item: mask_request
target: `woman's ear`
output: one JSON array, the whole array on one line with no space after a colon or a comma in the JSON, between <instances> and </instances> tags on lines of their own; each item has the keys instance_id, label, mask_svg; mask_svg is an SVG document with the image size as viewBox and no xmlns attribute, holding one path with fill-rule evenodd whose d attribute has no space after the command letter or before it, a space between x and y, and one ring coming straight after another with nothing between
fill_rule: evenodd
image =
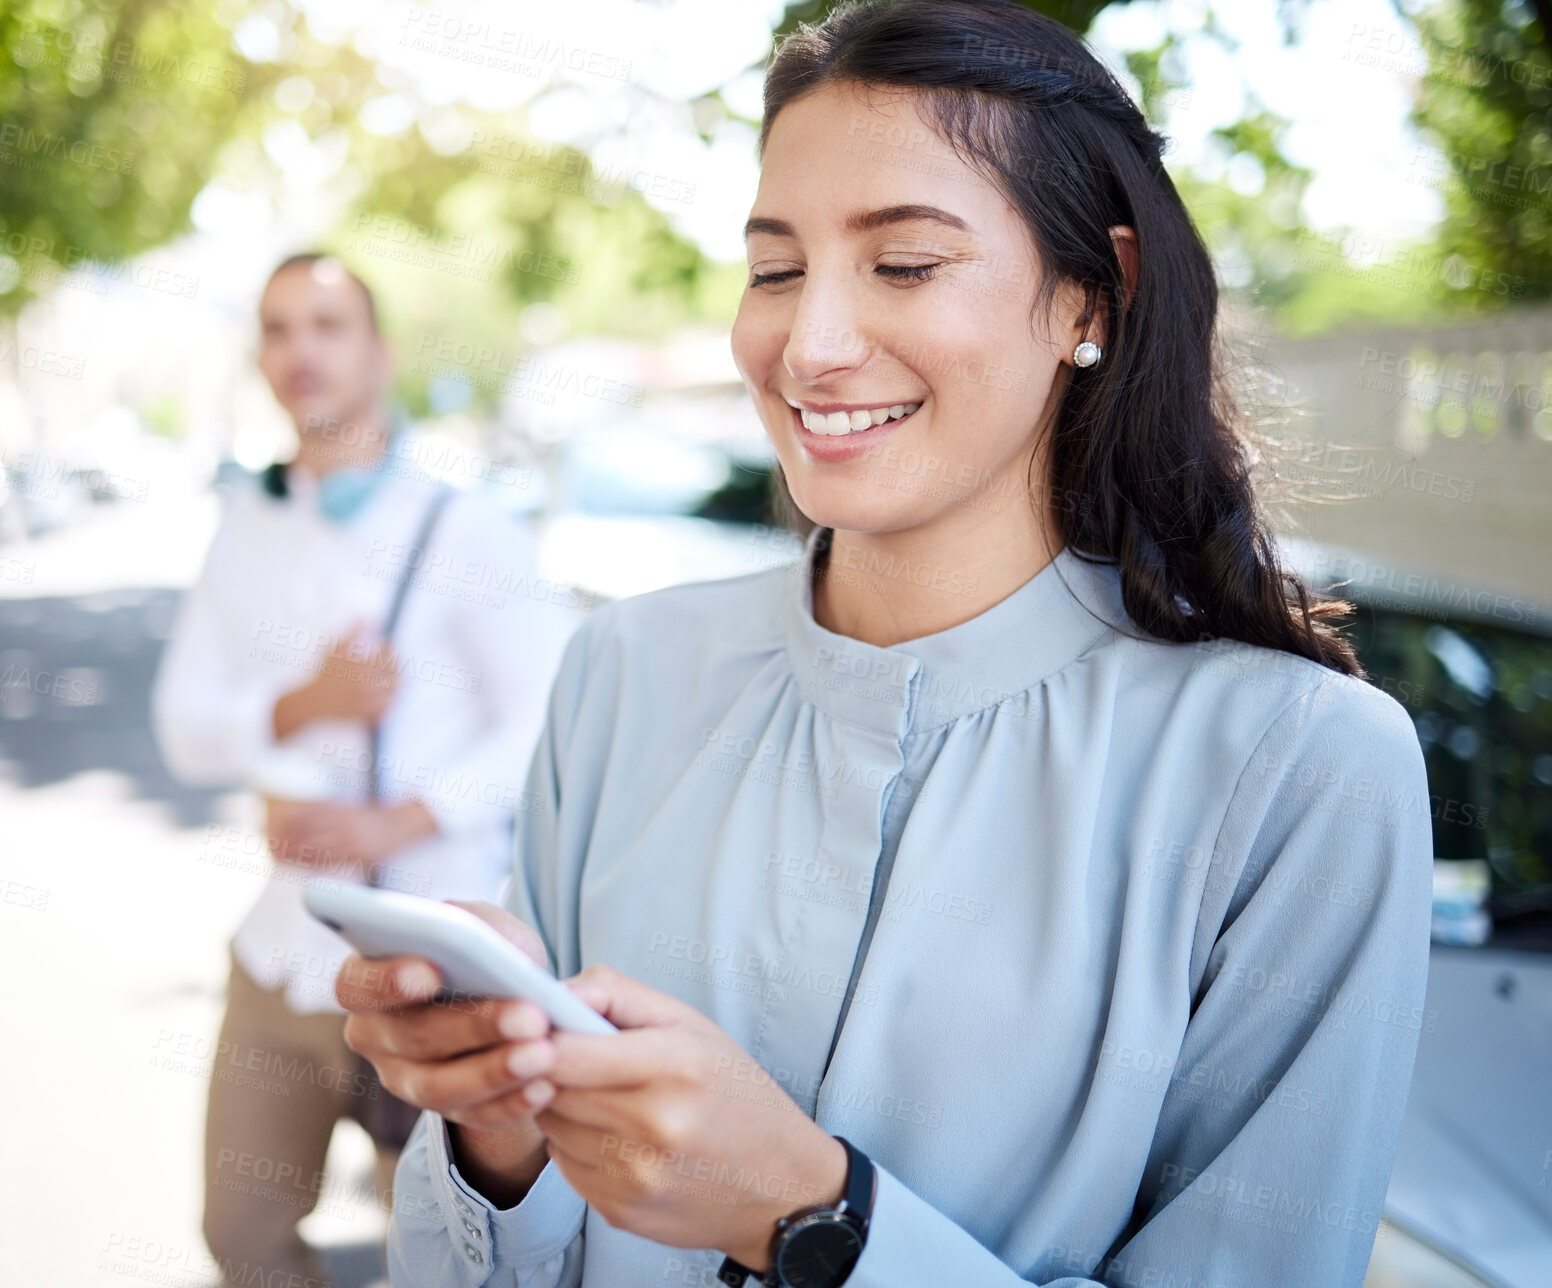
<instances>
[{"instance_id":1,"label":"woman's ear","mask_svg":"<svg viewBox=\"0 0 1552 1288\"><path fill-rule=\"evenodd\" d=\"M1130 226L1118 225L1108 229L1114 251L1122 271L1125 296L1122 307L1135 294L1139 265L1139 248L1134 230ZM1082 303L1077 308L1073 327L1072 346L1085 339L1097 342L1102 348L1108 339L1104 326L1096 319L1097 288L1090 287L1084 294Z\"/></svg>"},{"instance_id":2,"label":"woman's ear","mask_svg":"<svg viewBox=\"0 0 1552 1288\"><path fill-rule=\"evenodd\" d=\"M1121 267L1125 286L1126 300L1130 301L1135 293L1139 268L1139 250L1135 231L1128 226L1118 225L1108 229L1113 248Z\"/></svg>"}]
</instances>

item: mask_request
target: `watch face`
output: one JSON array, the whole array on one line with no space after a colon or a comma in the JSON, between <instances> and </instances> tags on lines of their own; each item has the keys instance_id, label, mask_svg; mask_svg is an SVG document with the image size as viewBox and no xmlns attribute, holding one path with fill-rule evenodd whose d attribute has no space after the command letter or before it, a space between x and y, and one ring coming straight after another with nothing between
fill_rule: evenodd
<instances>
[{"instance_id":1,"label":"watch face","mask_svg":"<svg viewBox=\"0 0 1552 1288\"><path fill-rule=\"evenodd\" d=\"M789 1230L777 1251L776 1266L781 1282L791 1288L833 1288L844 1281L861 1254L862 1240L851 1222L835 1214L821 1213L803 1219Z\"/></svg>"}]
</instances>

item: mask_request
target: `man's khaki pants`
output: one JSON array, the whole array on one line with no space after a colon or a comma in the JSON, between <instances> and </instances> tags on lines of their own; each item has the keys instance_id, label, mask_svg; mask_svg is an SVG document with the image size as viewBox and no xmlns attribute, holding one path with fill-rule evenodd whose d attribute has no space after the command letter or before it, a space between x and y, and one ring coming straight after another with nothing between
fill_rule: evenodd
<instances>
[{"instance_id":1,"label":"man's khaki pants","mask_svg":"<svg viewBox=\"0 0 1552 1288\"><path fill-rule=\"evenodd\" d=\"M300 1288L326 1288L330 1283L295 1226L315 1208L346 1215L359 1210L339 1178L322 1174L333 1127L340 1118L357 1116L371 1088L359 1072L358 1058L343 1042L344 1016L337 1012L300 1015L287 1008L281 992L262 989L232 957L227 1007L219 1038L206 1119L204 1236L221 1270L223 1286L279 1283ZM391 1211L391 1184L398 1153L378 1149L374 1174L375 1193L384 1209Z\"/></svg>"}]
</instances>

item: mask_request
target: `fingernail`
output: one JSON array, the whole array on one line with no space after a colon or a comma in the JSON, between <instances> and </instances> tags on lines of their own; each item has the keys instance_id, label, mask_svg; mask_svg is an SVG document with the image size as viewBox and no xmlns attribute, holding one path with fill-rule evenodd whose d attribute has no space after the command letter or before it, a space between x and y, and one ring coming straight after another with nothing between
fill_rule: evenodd
<instances>
[{"instance_id":1,"label":"fingernail","mask_svg":"<svg viewBox=\"0 0 1552 1288\"><path fill-rule=\"evenodd\" d=\"M397 985L401 993L408 995L430 994L434 992L437 982L435 974L426 966L419 964L413 964L399 969L396 976Z\"/></svg>"},{"instance_id":2,"label":"fingernail","mask_svg":"<svg viewBox=\"0 0 1552 1288\"><path fill-rule=\"evenodd\" d=\"M515 1048L508 1054L506 1063L510 1072L517 1077L531 1078L543 1069L547 1062L532 1045Z\"/></svg>"},{"instance_id":3,"label":"fingernail","mask_svg":"<svg viewBox=\"0 0 1552 1288\"><path fill-rule=\"evenodd\" d=\"M549 1082L540 1079L532 1081L525 1086L522 1091L523 1098L531 1104L536 1106L547 1102L553 1094L554 1088Z\"/></svg>"},{"instance_id":4,"label":"fingernail","mask_svg":"<svg viewBox=\"0 0 1552 1288\"><path fill-rule=\"evenodd\" d=\"M596 985L589 983L576 984L568 980L567 984L578 998L594 1009L599 1009L607 1003L607 998L601 989Z\"/></svg>"},{"instance_id":5,"label":"fingernail","mask_svg":"<svg viewBox=\"0 0 1552 1288\"><path fill-rule=\"evenodd\" d=\"M543 1031L532 1010L526 1007L509 1007L502 1012L498 1019L498 1029L502 1036L513 1039L530 1038L541 1036Z\"/></svg>"}]
</instances>

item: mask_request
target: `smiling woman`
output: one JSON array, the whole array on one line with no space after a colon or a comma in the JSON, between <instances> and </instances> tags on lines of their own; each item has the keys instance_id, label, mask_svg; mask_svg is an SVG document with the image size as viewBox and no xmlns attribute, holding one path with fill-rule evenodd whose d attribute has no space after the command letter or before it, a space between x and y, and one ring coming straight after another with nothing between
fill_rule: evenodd
<instances>
[{"instance_id":1,"label":"smiling woman","mask_svg":"<svg viewBox=\"0 0 1552 1288\"><path fill-rule=\"evenodd\" d=\"M1362 673L1350 646L1326 623L1350 606L1316 598L1279 565L1256 503L1231 395L1213 367L1217 293L1211 262L1160 160L1165 143L1078 38L1055 23L997 4L937 6L946 19L900 34L912 7L853 6L787 42L766 78L760 190L745 231L752 273L733 335L734 352L776 446L786 485L806 519L836 529L840 547L869 551L907 528L949 560L1002 560L989 536L1025 552L1025 559L987 581L988 605L1042 566L1062 543L1117 564L1128 614L1155 637L1184 641L1223 636L1297 653L1354 674ZM926 403L909 428L874 415L868 431L860 415ZM951 626L953 614L922 605L904 628ZM857 209L859 193L887 199ZM834 445L815 436L848 434Z\"/></svg>"},{"instance_id":2,"label":"smiling woman","mask_svg":"<svg viewBox=\"0 0 1552 1288\"><path fill-rule=\"evenodd\" d=\"M1214 389L1215 287L1208 259L1159 160L1161 140L1076 36L1009 0L867 0L785 40L768 70L759 190L746 228L750 273L730 342L808 532L802 559L726 581L675 587L600 607L570 642L526 784L507 908L478 910L562 974L622 1031L605 1037L557 1031L528 1003L438 1009L425 963L348 961L336 985L352 1047L370 1057L393 1092L426 1109L400 1163L389 1255L394 1282L565 1288L661 1283L836 1287L1358 1288L1376 1235L1424 1010L1432 863L1428 786L1416 733L1400 704L1361 680L1348 645L1272 557L1232 415Z\"/></svg>"}]
</instances>

